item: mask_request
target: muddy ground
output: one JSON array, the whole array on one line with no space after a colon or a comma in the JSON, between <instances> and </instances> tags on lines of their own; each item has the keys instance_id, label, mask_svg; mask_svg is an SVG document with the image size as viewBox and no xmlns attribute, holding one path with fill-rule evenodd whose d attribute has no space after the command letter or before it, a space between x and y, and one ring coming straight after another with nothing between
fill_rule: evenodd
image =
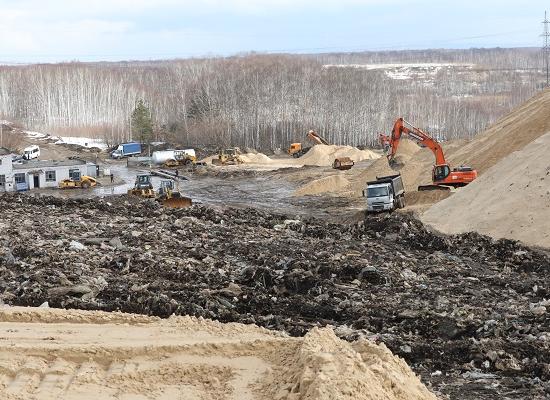
<instances>
[{"instance_id":1,"label":"muddy ground","mask_svg":"<svg viewBox=\"0 0 550 400\"><path fill-rule=\"evenodd\" d=\"M363 335L385 343L408 363L436 393L454 399L545 399L550 395L550 327L547 311L550 286L550 258L544 253L508 240L495 241L480 235L441 236L427 231L419 221L405 214L374 216L354 224L335 224L317 219L299 219L252 209L218 209L202 206L181 210L160 209L156 203L121 197L96 200L0 195L0 298L6 304L38 306L45 302L54 307L125 311L166 317L172 314L188 314L221 320L251 323L301 336L313 326L333 324L341 337L351 340Z\"/></svg>"}]
</instances>

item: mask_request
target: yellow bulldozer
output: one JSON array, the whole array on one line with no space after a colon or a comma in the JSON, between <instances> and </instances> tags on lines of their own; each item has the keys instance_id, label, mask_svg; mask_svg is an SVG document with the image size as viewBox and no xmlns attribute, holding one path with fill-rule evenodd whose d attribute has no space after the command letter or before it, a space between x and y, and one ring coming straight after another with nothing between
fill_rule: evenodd
<instances>
[{"instance_id":1,"label":"yellow bulldozer","mask_svg":"<svg viewBox=\"0 0 550 400\"><path fill-rule=\"evenodd\" d=\"M79 188L86 189L97 185L97 180L89 176L84 175L77 179L66 179L62 180L59 184L59 188L62 189Z\"/></svg>"},{"instance_id":2,"label":"yellow bulldozer","mask_svg":"<svg viewBox=\"0 0 550 400\"><path fill-rule=\"evenodd\" d=\"M183 208L191 206L192 202L191 198L185 197L178 191L174 190L174 185L172 180L162 180L157 194L154 190L150 174L139 174L136 178L134 188L128 190L128 194L145 198L154 199L164 206L171 208Z\"/></svg>"},{"instance_id":3,"label":"yellow bulldozer","mask_svg":"<svg viewBox=\"0 0 550 400\"><path fill-rule=\"evenodd\" d=\"M165 207L172 208L184 208L192 206L192 199L184 196L178 191L174 191L174 182L170 180L163 180L160 187L157 195L156 200Z\"/></svg>"},{"instance_id":4,"label":"yellow bulldozer","mask_svg":"<svg viewBox=\"0 0 550 400\"><path fill-rule=\"evenodd\" d=\"M240 152L238 148L229 148L220 150L217 158L212 159L212 164L220 166L223 165L235 165L243 163L243 160L239 156Z\"/></svg>"},{"instance_id":5,"label":"yellow bulldozer","mask_svg":"<svg viewBox=\"0 0 550 400\"><path fill-rule=\"evenodd\" d=\"M136 176L135 184L133 188L128 190L128 195L132 195L137 196L144 198L155 198L155 192L154 192L150 174L140 174Z\"/></svg>"}]
</instances>

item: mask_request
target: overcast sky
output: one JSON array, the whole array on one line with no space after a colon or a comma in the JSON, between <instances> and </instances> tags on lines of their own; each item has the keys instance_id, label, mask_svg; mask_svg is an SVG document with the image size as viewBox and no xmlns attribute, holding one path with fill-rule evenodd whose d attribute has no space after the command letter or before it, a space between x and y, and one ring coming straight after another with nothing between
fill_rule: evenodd
<instances>
[{"instance_id":1,"label":"overcast sky","mask_svg":"<svg viewBox=\"0 0 550 400\"><path fill-rule=\"evenodd\" d=\"M229 55L241 52L321 52L399 49L540 46L545 7L550 8L550 1L485 0L225 0L0 0L0 62L48 62L74 60L88 61L195 57L207 55Z\"/></svg>"}]
</instances>

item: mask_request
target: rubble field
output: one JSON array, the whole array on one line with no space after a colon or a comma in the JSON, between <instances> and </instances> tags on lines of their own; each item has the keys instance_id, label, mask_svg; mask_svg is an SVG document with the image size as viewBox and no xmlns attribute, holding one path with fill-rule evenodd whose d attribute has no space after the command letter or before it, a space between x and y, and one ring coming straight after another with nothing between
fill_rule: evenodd
<instances>
[{"instance_id":1,"label":"rubble field","mask_svg":"<svg viewBox=\"0 0 550 400\"><path fill-rule=\"evenodd\" d=\"M475 233L447 236L433 233L412 216L401 213L373 216L352 224L336 224L314 219L299 220L252 209L217 209L200 206L177 210L162 209L155 203L125 197L69 200L14 194L0 195L0 300L9 305L38 306L47 301L50 307L127 312L163 317L175 314L257 325L301 337L313 328L332 324L338 337L350 341L365 338L384 343L393 353L403 357L428 387L443 399L545 399L550 395L550 328L547 310L550 305L550 255L508 239L495 240Z\"/></svg>"}]
</instances>

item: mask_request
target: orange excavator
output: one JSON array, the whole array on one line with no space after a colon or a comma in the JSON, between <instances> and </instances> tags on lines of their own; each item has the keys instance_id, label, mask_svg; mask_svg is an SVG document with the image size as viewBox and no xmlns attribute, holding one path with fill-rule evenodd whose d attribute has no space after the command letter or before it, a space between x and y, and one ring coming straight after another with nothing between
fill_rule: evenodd
<instances>
[{"instance_id":1,"label":"orange excavator","mask_svg":"<svg viewBox=\"0 0 550 400\"><path fill-rule=\"evenodd\" d=\"M451 170L451 168L445 159L442 147L438 142L420 129L407 122L402 118L398 118L395 123L390 137L380 133L380 141L384 148L390 165L395 164L395 158L402 135L406 135L428 148L434 153L435 159L435 164L432 171L432 179L433 185L426 185L417 187L419 191L423 190L444 189L450 187L461 187L468 184L477 178L477 171L470 167L464 166L460 166Z\"/></svg>"}]
</instances>

